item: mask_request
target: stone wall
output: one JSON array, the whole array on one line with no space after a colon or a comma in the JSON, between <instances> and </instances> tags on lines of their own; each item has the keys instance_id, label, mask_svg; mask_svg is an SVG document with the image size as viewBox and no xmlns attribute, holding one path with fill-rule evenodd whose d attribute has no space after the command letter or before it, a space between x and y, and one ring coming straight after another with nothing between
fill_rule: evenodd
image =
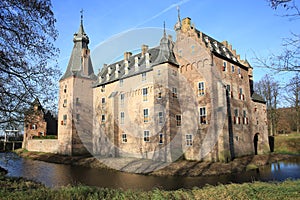
<instances>
[{"instance_id":1,"label":"stone wall","mask_svg":"<svg viewBox=\"0 0 300 200\"><path fill-rule=\"evenodd\" d=\"M58 140L56 139L45 139L41 140L37 139L30 139L28 140L27 141L27 148L25 148L29 151L41 152L52 153L58 153Z\"/></svg>"}]
</instances>

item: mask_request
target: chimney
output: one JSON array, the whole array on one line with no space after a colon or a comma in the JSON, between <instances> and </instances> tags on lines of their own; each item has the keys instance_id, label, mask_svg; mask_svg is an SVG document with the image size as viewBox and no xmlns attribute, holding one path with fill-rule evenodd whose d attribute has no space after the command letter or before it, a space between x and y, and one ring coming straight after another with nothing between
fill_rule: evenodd
<instances>
[{"instance_id":1,"label":"chimney","mask_svg":"<svg viewBox=\"0 0 300 200\"><path fill-rule=\"evenodd\" d=\"M139 59L138 57L135 57L135 62L134 67L135 65L135 71L138 71L139 65L138 63Z\"/></svg>"},{"instance_id":2,"label":"chimney","mask_svg":"<svg viewBox=\"0 0 300 200\"><path fill-rule=\"evenodd\" d=\"M131 52L125 52L124 55L124 60L129 60L129 59L132 54Z\"/></svg>"},{"instance_id":3,"label":"chimney","mask_svg":"<svg viewBox=\"0 0 300 200\"><path fill-rule=\"evenodd\" d=\"M151 54L147 53L146 52L145 57L146 68L150 66L150 55Z\"/></svg>"},{"instance_id":4,"label":"chimney","mask_svg":"<svg viewBox=\"0 0 300 200\"><path fill-rule=\"evenodd\" d=\"M145 56L146 52L147 54L148 49L148 45L143 44L141 48L142 48L142 57Z\"/></svg>"}]
</instances>

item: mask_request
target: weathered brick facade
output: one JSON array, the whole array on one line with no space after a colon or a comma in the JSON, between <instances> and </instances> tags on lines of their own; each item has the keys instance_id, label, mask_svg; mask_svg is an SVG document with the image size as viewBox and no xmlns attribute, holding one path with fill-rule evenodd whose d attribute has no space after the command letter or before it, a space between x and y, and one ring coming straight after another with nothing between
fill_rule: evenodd
<instances>
[{"instance_id":1,"label":"weathered brick facade","mask_svg":"<svg viewBox=\"0 0 300 200\"><path fill-rule=\"evenodd\" d=\"M98 83L94 89L93 145L94 153L103 156L113 156L147 158L155 160L174 161L182 155L189 160L227 161L236 157L268 151L265 105L263 101L253 90L252 68L248 62L241 59L226 41L221 43L196 29L191 24L191 18L186 18L177 22L175 29L177 34L175 42L164 34L158 47L151 49L145 49L143 45L141 54L134 55L125 52L123 60L110 65L105 65L99 75Z\"/></svg>"},{"instance_id":2,"label":"weathered brick facade","mask_svg":"<svg viewBox=\"0 0 300 200\"><path fill-rule=\"evenodd\" d=\"M227 41L219 42L195 28L191 23L191 18L179 19L175 26L176 36L176 42L164 32L158 47L148 49L148 45L143 45L140 53L133 55L129 52L124 52L124 59L109 65L104 65L97 78L94 74L88 47L89 39L84 31L82 21L78 32L74 36L74 46L66 72L60 81L58 115L58 130L57 153L70 155L83 154L90 152L96 155L107 157L127 157L146 158L161 161L171 162L182 156L189 160L228 161L236 157L252 154L263 153L268 151L266 106L264 100L253 91L253 81L252 68L248 62L240 59L240 57Z\"/></svg>"}]
</instances>

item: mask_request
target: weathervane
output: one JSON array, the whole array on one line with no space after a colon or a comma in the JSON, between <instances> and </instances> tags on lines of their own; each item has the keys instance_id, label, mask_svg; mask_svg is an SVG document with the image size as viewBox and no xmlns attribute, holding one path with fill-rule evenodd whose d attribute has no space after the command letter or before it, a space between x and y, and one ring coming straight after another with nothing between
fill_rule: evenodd
<instances>
[{"instance_id":1,"label":"weathervane","mask_svg":"<svg viewBox=\"0 0 300 200\"><path fill-rule=\"evenodd\" d=\"M81 14L81 23L83 23L83 10L82 8L80 12Z\"/></svg>"}]
</instances>

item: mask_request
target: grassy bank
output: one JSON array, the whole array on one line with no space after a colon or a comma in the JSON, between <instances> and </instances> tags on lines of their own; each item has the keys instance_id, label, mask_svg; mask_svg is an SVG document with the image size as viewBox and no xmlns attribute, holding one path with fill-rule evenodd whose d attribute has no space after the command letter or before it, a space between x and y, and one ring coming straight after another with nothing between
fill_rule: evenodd
<instances>
[{"instance_id":1,"label":"grassy bank","mask_svg":"<svg viewBox=\"0 0 300 200\"><path fill-rule=\"evenodd\" d=\"M296 181L291 181L289 180L282 183L265 183L259 182L239 184L220 185L215 187L211 186L207 186L201 189L197 188L187 190L165 191L157 189L148 192L127 190L100 188L84 186L64 187L53 189L47 188L42 185L21 179L14 179L2 177L0 179L0 199L4 200L7 199L273 199L300 199L300 180Z\"/></svg>"},{"instance_id":2,"label":"grassy bank","mask_svg":"<svg viewBox=\"0 0 300 200\"><path fill-rule=\"evenodd\" d=\"M290 134L284 134L275 136L275 153L288 154L296 154L300 155L300 134L292 133Z\"/></svg>"}]
</instances>

